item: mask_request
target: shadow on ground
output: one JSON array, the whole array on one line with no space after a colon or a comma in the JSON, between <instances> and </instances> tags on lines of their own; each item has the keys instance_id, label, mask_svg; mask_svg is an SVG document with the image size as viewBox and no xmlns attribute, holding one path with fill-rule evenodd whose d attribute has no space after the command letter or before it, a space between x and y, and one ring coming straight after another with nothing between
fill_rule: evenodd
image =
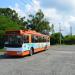
<instances>
[{"instance_id":1,"label":"shadow on ground","mask_svg":"<svg viewBox=\"0 0 75 75\"><path fill-rule=\"evenodd\" d=\"M21 57L21 56L7 56L7 55L2 54L0 55L0 59L20 59L20 58L23 58L26 57L26 56L23 56ZM28 55L27 56L28 56Z\"/></svg>"},{"instance_id":2,"label":"shadow on ground","mask_svg":"<svg viewBox=\"0 0 75 75\"><path fill-rule=\"evenodd\" d=\"M3 53L1 54L0 55L0 59L17 59L27 57L31 56L30 55L20 56L8 56ZM40 51L33 54L34 55L38 53L42 53L43 52L47 50L44 50L44 51Z\"/></svg>"}]
</instances>

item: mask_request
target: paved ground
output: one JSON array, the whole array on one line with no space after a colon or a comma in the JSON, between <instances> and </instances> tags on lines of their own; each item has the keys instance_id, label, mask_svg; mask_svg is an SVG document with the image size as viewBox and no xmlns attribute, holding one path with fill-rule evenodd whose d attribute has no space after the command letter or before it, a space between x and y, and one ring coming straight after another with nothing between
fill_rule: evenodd
<instances>
[{"instance_id":1,"label":"paved ground","mask_svg":"<svg viewBox=\"0 0 75 75\"><path fill-rule=\"evenodd\" d=\"M2 55L4 53L0 54L0 75L75 75L75 46L52 46L49 50L41 52L32 56L27 56L23 58L12 58L6 57Z\"/></svg>"}]
</instances>

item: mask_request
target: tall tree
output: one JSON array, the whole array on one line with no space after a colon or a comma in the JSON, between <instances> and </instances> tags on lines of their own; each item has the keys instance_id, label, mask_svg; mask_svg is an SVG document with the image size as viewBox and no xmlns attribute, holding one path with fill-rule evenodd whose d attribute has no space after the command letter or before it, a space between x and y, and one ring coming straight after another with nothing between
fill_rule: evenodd
<instances>
[{"instance_id":1,"label":"tall tree","mask_svg":"<svg viewBox=\"0 0 75 75\"><path fill-rule=\"evenodd\" d=\"M6 30L18 30L22 27L21 26L17 24L17 23L13 21L8 17L4 16L0 16L0 47L1 49L4 45L4 35Z\"/></svg>"},{"instance_id":2,"label":"tall tree","mask_svg":"<svg viewBox=\"0 0 75 75\"><path fill-rule=\"evenodd\" d=\"M28 24L32 25L31 26L31 29L34 30L35 30L42 33L45 32L49 32L50 30L49 22L47 20L44 16L43 12L40 10L34 15L29 15L30 19L28 19Z\"/></svg>"},{"instance_id":3,"label":"tall tree","mask_svg":"<svg viewBox=\"0 0 75 75\"><path fill-rule=\"evenodd\" d=\"M4 16L0 16L0 31L1 35L5 30L19 30L21 26L20 26L15 22L14 22L8 17ZM1 32L2 32L2 33L1 34Z\"/></svg>"},{"instance_id":4,"label":"tall tree","mask_svg":"<svg viewBox=\"0 0 75 75\"><path fill-rule=\"evenodd\" d=\"M21 25L22 29L25 29L26 21L24 21L25 17L21 17L21 19L18 15L18 13L16 13L16 11L9 8L0 8L0 15L3 16L9 17L12 21L16 22L18 25Z\"/></svg>"},{"instance_id":5,"label":"tall tree","mask_svg":"<svg viewBox=\"0 0 75 75\"><path fill-rule=\"evenodd\" d=\"M61 36L61 42L63 42L63 38L64 38L62 34L63 33L55 33L51 35L51 43L58 44L60 43L60 34Z\"/></svg>"}]
</instances>

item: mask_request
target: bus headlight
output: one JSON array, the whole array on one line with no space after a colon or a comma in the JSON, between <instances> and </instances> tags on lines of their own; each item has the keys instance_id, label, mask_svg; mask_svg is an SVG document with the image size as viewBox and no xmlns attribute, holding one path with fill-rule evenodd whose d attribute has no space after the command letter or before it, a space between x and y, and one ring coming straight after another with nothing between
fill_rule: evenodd
<instances>
[{"instance_id":1,"label":"bus headlight","mask_svg":"<svg viewBox=\"0 0 75 75\"><path fill-rule=\"evenodd\" d=\"M21 54L22 52L21 51L17 51L17 54Z\"/></svg>"}]
</instances>

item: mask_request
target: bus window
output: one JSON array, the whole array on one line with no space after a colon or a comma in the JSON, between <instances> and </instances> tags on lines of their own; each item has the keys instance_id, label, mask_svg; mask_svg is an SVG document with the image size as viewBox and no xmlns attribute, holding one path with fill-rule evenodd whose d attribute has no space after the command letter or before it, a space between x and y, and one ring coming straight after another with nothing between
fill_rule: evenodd
<instances>
[{"instance_id":1,"label":"bus window","mask_svg":"<svg viewBox=\"0 0 75 75\"><path fill-rule=\"evenodd\" d=\"M38 41L38 36L36 36L32 35L32 43L37 43Z\"/></svg>"},{"instance_id":2,"label":"bus window","mask_svg":"<svg viewBox=\"0 0 75 75\"><path fill-rule=\"evenodd\" d=\"M50 42L50 38L48 38L48 42Z\"/></svg>"},{"instance_id":3,"label":"bus window","mask_svg":"<svg viewBox=\"0 0 75 75\"><path fill-rule=\"evenodd\" d=\"M38 37L38 42L43 42L43 37L41 36Z\"/></svg>"},{"instance_id":4,"label":"bus window","mask_svg":"<svg viewBox=\"0 0 75 75\"><path fill-rule=\"evenodd\" d=\"M48 36L46 39L46 42L50 42L48 41L50 40Z\"/></svg>"},{"instance_id":5,"label":"bus window","mask_svg":"<svg viewBox=\"0 0 75 75\"><path fill-rule=\"evenodd\" d=\"M8 40L5 40L5 46L8 47L21 47L22 45L22 36L18 35L9 35L5 38Z\"/></svg>"},{"instance_id":6,"label":"bus window","mask_svg":"<svg viewBox=\"0 0 75 75\"><path fill-rule=\"evenodd\" d=\"M25 43L29 43L29 36L28 35L24 35L23 38L23 42Z\"/></svg>"},{"instance_id":7,"label":"bus window","mask_svg":"<svg viewBox=\"0 0 75 75\"><path fill-rule=\"evenodd\" d=\"M43 37L43 42L46 42L46 37Z\"/></svg>"}]
</instances>

